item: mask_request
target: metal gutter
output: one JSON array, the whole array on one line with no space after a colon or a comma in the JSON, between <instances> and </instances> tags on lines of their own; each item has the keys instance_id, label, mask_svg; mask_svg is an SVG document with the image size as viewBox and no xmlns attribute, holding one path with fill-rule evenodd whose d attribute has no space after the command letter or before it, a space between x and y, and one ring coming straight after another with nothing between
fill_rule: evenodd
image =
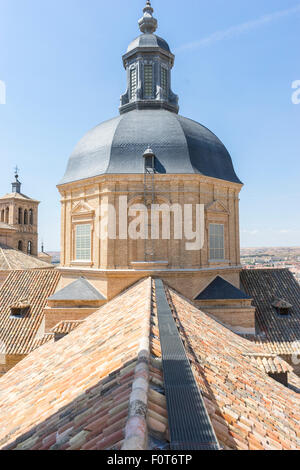
<instances>
[{"instance_id":1,"label":"metal gutter","mask_svg":"<svg viewBox=\"0 0 300 470\"><path fill-rule=\"evenodd\" d=\"M155 279L155 285L157 310L159 326L165 389L167 402L169 426L171 439L171 450L221 450L218 442L208 414L201 394L196 382L188 359L167 299L163 283L160 279Z\"/></svg>"}]
</instances>

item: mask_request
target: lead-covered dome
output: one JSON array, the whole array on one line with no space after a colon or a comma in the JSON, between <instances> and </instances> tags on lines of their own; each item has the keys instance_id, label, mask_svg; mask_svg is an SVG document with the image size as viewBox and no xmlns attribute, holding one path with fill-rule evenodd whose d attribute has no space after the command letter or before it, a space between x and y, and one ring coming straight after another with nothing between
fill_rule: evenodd
<instances>
[{"instance_id":1,"label":"lead-covered dome","mask_svg":"<svg viewBox=\"0 0 300 470\"><path fill-rule=\"evenodd\" d=\"M127 52L127 53L131 52L137 48L160 48L170 53L170 48L167 42L162 38L154 34L142 34L132 41L128 47Z\"/></svg>"},{"instance_id":2,"label":"lead-covered dome","mask_svg":"<svg viewBox=\"0 0 300 470\"><path fill-rule=\"evenodd\" d=\"M179 115L178 96L171 90L171 70L174 64L174 57L165 41L154 34L157 28L157 21L153 16L153 10L150 0L147 0L139 26L142 34L130 44L127 53L122 57L127 74L127 90L121 97L120 116L99 125L86 134L76 147L69 160L66 172L61 184L69 183L107 174L143 174L145 170L144 152L150 146L155 155L155 171L161 174L199 174L235 183L241 183L234 170L231 158L224 145L215 135L202 125Z\"/></svg>"},{"instance_id":3,"label":"lead-covered dome","mask_svg":"<svg viewBox=\"0 0 300 470\"><path fill-rule=\"evenodd\" d=\"M76 147L69 160L65 175L60 184L68 183L107 174L144 174L144 162L143 155L146 148L150 145L156 156L156 172L163 174L199 174L236 183L241 183L234 170L231 158L227 150L220 140L210 131L199 123L166 110L149 109L131 111L99 125L86 134Z\"/></svg>"}]
</instances>

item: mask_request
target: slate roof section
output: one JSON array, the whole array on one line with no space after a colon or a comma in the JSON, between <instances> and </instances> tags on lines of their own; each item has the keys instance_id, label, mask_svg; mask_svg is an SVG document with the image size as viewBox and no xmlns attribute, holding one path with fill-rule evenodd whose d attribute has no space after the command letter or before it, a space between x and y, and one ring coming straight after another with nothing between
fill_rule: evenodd
<instances>
[{"instance_id":1,"label":"slate roof section","mask_svg":"<svg viewBox=\"0 0 300 470\"><path fill-rule=\"evenodd\" d=\"M194 300L232 300L251 299L251 297L247 295L241 290L237 288L221 277L217 276Z\"/></svg>"},{"instance_id":2,"label":"slate roof section","mask_svg":"<svg viewBox=\"0 0 300 470\"><path fill-rule=\"evenodd\" d=\"M300 286L291 272L287 269L270 269L246 270L241 271L241 281L244 289L253 299L253 304L256 308L256 334L255 341L265 346L268 351L278 354L292 354L296 352L300 353ZM284 316L279 314L272 304L279 298L292 305L288 315Z\"/></svg>"},{"instance_id":3,"label":"slate roof section","mask_svg":"<svg viewBox=\"0 0 300 470\"><path fill-rule=\"evenodd\" d=\"M83 277L79 278L64 288L60 290L50 297L49 300L55 300L68 301L72 300L76 301L77 300L87 301L100 300L106 300L100 292L87 280Z\"/></svg>"},{"instance_id":4,"label":"slate roof section","mask_svg":"<svg viewBox=\"0 0 300 470\"><path fill-rule=\"evenodd\" d=\"M99 125L87 133L77 145L69 159L66 172L59 184L64 184L106 174L144 174L143 154L150 144L156 156L157 172L163 174L201 174L206 176L241 184L234 170L231 157L222 142L207 128L196 122L166 110L142 109L144 110L133 110Z\"/></svg>"},{"instance_id":5,"label":"slate roof section","mask_svg":"<svg viewBox=\"0 0 300 470\"><path fill-rule=\"evenodd\" d=\"M0 243L0 270L15 270L36 269L40 269L44 268L53 269L53 266L32 256L31 256Z\"/></svg>"},{"instance_id":6,"label":"slate roof section","mask_svg":"<svg viewBox=\"0 0 300 470\"><path fill-rule=\"evenodd\" d=\"M6 354L22 355L28 353L32 345L36 339L44 316L43 311L46 305L47 299L55 290L61 275L57 270L51 269L45 270L36 270L12 271L7 278L0 290L0 342L5 350ZM11 306L25 298L30 305L30 310L23 318L11 318Z\"/></svg>"},{"instance_id":7,"label":"slate roof section","mask_svg":"<svg viewBox=\"0 0 300 470\"><path fill-rule=\"evenodd\" d=\"M99 309L66 337L55 343L51 341L29 355L0 379L0 449L80 449L84 450L160 448L168 449L169 424L161 362L161 350L154 285L149 278L141 281ZM219 442L224 449L300 449L300 399L298 394L270 378L266 374L247 354L262 352L262 348L240 337L213 320L173 290L165 286L167 298L193 370L194 376L203 395L204 401Z\"/></svg>"},{"instance_id":8,"label":"slate roof section","mask_svg":"<svg viewBox=\"0 0 300 470\"><path fill-rule=\"evenodd\" d=\"M251 358L244 356L253 353L262 353L263 349L235 334L199 310L190 302L171 289L167 289L175 318L193 368L195 377L202 392L207 409L219 442L224 449L235 450L263 450L300 449L300 395L285 387L266 375L263 370L252 362Z\"/></svg>"}]
</instances>

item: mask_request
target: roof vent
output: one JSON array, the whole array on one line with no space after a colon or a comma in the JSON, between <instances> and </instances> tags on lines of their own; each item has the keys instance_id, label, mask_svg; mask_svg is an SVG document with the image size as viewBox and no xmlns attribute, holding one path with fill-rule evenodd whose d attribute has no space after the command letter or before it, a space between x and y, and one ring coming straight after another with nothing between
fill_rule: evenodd
<instances>
[{"instance_id":1,"label":"roof vent","mask_svg":"<svg viewBox=\"0 0 300 470\"><path fill-rule=\"evenodd\" d=\"M293 306L289 303L286 301L282 299L275 299L272 305L277 311L277 313L281 315L281 316L285 316L289 315L290 311L290 310Z\"/></svg>"},{"instance_id":2,"label":"roof vent","mask_svg":"<svg viewBox=\"0 0 300 470\"><path fill-rule=\"evenodd\" d=\"M10 306L11 313L11 317L16 318L22 318L26 316L29 313L30 309L30 304L28 300L27 299L23 299L17 302L16 302Z\"/></svg>"}]
</instances>

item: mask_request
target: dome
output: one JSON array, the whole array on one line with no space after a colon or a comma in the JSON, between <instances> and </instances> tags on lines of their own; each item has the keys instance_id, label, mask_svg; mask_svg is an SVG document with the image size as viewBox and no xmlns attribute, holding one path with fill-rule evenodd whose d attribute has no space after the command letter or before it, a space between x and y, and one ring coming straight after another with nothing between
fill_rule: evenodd
<instances>
[{"instance_id":1,"label":"dome","mask_svg":"<svg viewBox=\"0 0 300 470\"><path fill-rule=\"evenodd\" d=\"M132 41L128 47L127 52L128 53L132 51L137 48L160 48L168 52L169 53L171 52L168 44L165 40L154 34L142 34L134 40Z\"/></svg>"},{"instance_id":2,"label":"dome","mask_svg":"<svg viewBox=\"0 0 300 470\"><path fill-rule=\"evenodd\" d=\"M105 174L144 174L144 162L143 155L149 144L155 154L157 172L163 174L199 174L235 183L241 184L234 170L230 155L220 140L210 131L199 123L166 110L145 109L131 111L99 125L86 134L76 147L69 160L64 178L59 184L65 184Z\"/></svg>"}]
</instances>

